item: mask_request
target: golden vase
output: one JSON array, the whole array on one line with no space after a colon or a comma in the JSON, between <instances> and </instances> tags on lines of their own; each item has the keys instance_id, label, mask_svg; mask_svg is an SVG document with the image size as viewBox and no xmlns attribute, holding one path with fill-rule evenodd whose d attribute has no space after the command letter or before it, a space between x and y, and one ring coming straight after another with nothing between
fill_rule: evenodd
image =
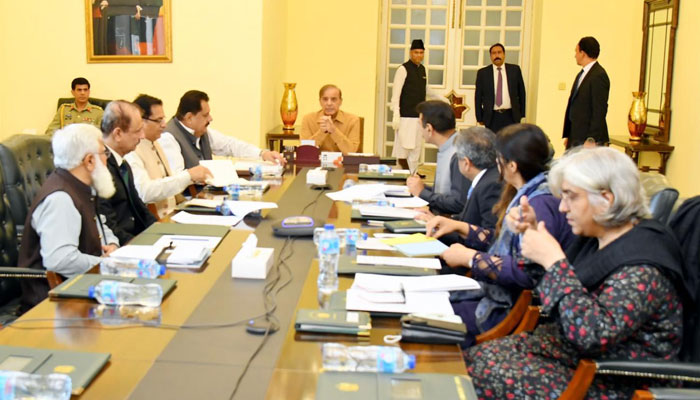
<instances>
[{"instance_id":1,"label":"golden vase","mask_svg":"<svg viewBox=\"0 0 700 400\"><path fill-rule=\"evenodd\" d=\"M284 83L285 88L280 108L280 112L283 123L283 130L288 131L294 131L294 124L297 118L298 110L298 106L295 91L296 83Z\"/></svg>"},{"instance_id":2,"label":"golden vase","mask_svg":"<svg viewBox=\"0 0 700 400\"><path fill-rule=\"evenodd\" d=\"M645 92L633 92L633 101L628 116L628 129L630 133L630 142L637 142L641 141L642 135L645 131L647 119L647 109L644 100Z\"/></svg>"}]
</instances>

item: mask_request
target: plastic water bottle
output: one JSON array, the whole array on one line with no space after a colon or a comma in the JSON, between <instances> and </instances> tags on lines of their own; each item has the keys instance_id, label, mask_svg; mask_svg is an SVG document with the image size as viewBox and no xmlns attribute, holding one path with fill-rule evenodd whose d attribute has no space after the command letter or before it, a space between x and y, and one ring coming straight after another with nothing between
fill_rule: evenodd
<instances>
[{"instance_id":1,"label":"plastic water bottle","mask_svg":"<svg viewBox=\"0 0 700 400\"><path fill-rule=\"evenodd\" d=\"M359 229L355 228L346 228L345 246L347 255L356 255L357 247L357 242L360 238L360 233Z\"/></svg>"},{"instance_id":2,"label":"plastic water bottle","mask_svg":"<svg viewBox=\"0 0 700 400\"><path fill-rule=\"evenodd\" d=\"M383 346L348 346L338 343L324 343L322 349L322 360L324 369L330 371L346 371L369 372L392 373L401 373L415 367L415 356L407 354L399 347Z\"/></svg>"},{"instance_id":3,"label":"plastic water bottle","mask_svg":"<svg viewBox=\"0 0 700 400\"><path fill-rule=\"evenodd\" d=\"M139 305L151 307L157 307L162 303L163 291L161 286L153 283L149 284L134 284L123 282L106 280L102 280L95 286L90 286L88 294L90 298L95 298L100 304L117 305Z\"/></svg>"},{"instance_id":4,"label":"plastic water bottle","mask_svg":"<svg viewBox=\"0 0 700 400\"><path fill-rule=\"evenodd\" d=\"M233 213L226 203L222 203L224 204L218 205L216 207L216 211L222 215L225 216L229 216L233 215Z\"/></svg>"},{"instance_id":5,"label":"plastic water bottle","mask_svg":"<svg viewBox=\"0 0 700 400\"><path fill-rule=\"evenodd\" d=\"M55 373L47 375L29 374L24 372L10 371L0 371L0 400L8 400L30 398L46 400L69 400L71 396L72 386L71 378L68 375Z\"/></svg>"},{"instance_id":6,"label":"plastic water bottle","mask_svg":"<svg viewBox=\"0 0 700 400\"><path fill-rule=\"evenodd\" d=\"M258 165L253 168L254 167L249 168L252 175L252 180L255 181L261 181L263 176L262 165Z\"/></svg>"},{"instance_id":7,"label":"plastic water bottle","mask_svg":"<svg viewBox=\"0 0 700 400\"><path fill-rule=\"evenodd\" d=\"M333 224L325 224L324 231L320 236L318 249L319 257L318 294L319 304L326 307L331 294L338 290L338 260L340 248L339 239Z\"/></svg>"},{"instance_id":8,"label":"plastic water bottle","mask_svg":"<svg viewBox=\"0 0 700 400\"><path fill-rule=\"evenodd\" d=\"M100 304L99 306L91 308L88 314L90 318L98 320L104 325L116 325L140 323L151 325L160 325L162 316L160 307L149 307L129 305L108 305Z\"/></svg>"},{"instance_id":9,"label":"plastic water bottle","mask_svg":"<svg viewBox=\"0 0 700 400\"><path fill-rule=\"evenodd\" d=\"M350 179L346 179L343 183L342 189L347 189L353 186L357 183L355 180Z\"/></svg>"},{"instance_id":10,"label":"plastic water bottle","mask_svg":"<svg viewBox=\"0 0 700 400\"><path fill-rule=\"evenodd\" d=\"M230 198L230 199L235 201L239 200L240 194L240 185L238 184L232 184L227 186L226 185L225 189L228 194Z\"/></svg>"},{"instance_id":11,"label":"plastic water bottle","mask_svg":"<svg viewBox=\"0 0 700 400\"><path fill-rule=\"evenodd\" d=\"M104 258L100 263L100 274L105 275L112 275L130 277L150 278L154 279L161 275L165 274L166 268L153 260L146 260L130 261L113 258Z\"/></svg>"}]
</instances>

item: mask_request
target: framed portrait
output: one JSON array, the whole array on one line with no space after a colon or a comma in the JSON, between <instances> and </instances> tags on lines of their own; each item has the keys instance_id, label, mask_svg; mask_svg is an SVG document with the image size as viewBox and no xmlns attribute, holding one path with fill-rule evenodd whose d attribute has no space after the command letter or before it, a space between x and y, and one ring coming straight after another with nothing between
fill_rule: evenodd
<instances>
[{"instance_id":1,"label":"framed portrait","mask_svg":"<svg viewBox=\"0 0 700 400\"><path fill-rule=\"evenodd\" d=\"M86 29L87 63L117 63L121 62L138 63L158 62L163 63L172 62L171 0L85 0Z\"/></svg>"}]
</instances>

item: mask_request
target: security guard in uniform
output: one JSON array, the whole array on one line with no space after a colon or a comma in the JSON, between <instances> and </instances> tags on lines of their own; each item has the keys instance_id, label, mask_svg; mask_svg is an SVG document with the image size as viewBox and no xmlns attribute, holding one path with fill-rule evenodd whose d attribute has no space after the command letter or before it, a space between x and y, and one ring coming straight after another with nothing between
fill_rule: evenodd
<instances>
[{"instance_id":1,"label":"security guard in uniform","mask_svg":"<svg viewBox=\"0 0 700 400\"><path fill-rule=\"evenodd\" d=\"M103 113L103 109L96 105L90 104L88 101L90 93L90 84L87 79L80 77L74 79L71 84L71 92L75 99L74 103L65 103L60 105L52 121L46 130L46 134L51 135L57 130L74 123L88 123L94 125L99 128Z\"/></svg>"}]
</instances>

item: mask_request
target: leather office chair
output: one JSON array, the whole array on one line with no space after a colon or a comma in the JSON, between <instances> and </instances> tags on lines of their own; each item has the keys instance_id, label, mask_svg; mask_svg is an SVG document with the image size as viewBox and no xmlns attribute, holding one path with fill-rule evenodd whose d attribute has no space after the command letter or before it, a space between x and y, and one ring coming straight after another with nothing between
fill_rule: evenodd
<instances>
[{"instance_id":1,"label":"leather office chair","mask_svg":"<svg viewBox=\"0 0 700 400\"><path fill-rule=\"evenodd\" d=\"M359 117L360 124L359 137L359 146L357 150L357 152L363 153L364 133L364 119L363 117Z\"/></svg>"},{"instance_id":2,"label":"leather office chair","mask_svg":"<svg viewBox=\"0 0 700 400\"><path fill-rule=\"evenodd\" d=\"M106 100L97 98L93 98L91 96L88 100L89 103L99 106L103 109L105 109L106 105L112 100ZM72 97L68 98L59 98L57 102L57 109L62 104L68 103L72 103L76 100Z\"/></svg>"},{"instance_id":3,"label":"leather office chair","mask_svg":"<svg viewBox=\"0 0 700 400\"><path fill-rule=\"evenodd\" d=\"M640 377L650 379L679 381L697 388L700 381L700 317L697 312L700 308L700 282L692 279L693 274L689 273L686 277L695 288L695 309L687 314L684 319L684 342L678 356L683 360L679 362L657 361L642 361L614 360L596 361L588 359L580 361L574 376L560 399L583 399L596 374ZM669 225L680 241L684 254L687 271L697 270L700 266L700 212L700 196L688 200L680 207L677 214ZM633 399L699 399L700 389L660 388L654 388L647 390L636 390ZM653 387L653 380L649 385Z\"/></svg>"},{"instance_id":4,"label":"leather office chair","mask_svg":"<svg viewBox=\"0 0 700 400\"><path fill-rule=\"evenodd\" d=\"M653 218L665 225L668 221L679 195L678 191L670 186L665 176L660 174L645 172L640 173L642 186L649 199L649 205Z\"/></svg>"},{"instance_id":5,"label":"leather office chair","mask_svg":"<svg viewBox=\"0 0 700 400\"><path fill-rule=\"evenodd\" d=\"M37 192L54 169L53 156L50 137L34 135L19 134L11 136L0 144L0 161L3 167L3 178L5 193L10 205L10 209L15 225L20 233L25 222L29 208Z\"/></svg>"}]
</instances>

